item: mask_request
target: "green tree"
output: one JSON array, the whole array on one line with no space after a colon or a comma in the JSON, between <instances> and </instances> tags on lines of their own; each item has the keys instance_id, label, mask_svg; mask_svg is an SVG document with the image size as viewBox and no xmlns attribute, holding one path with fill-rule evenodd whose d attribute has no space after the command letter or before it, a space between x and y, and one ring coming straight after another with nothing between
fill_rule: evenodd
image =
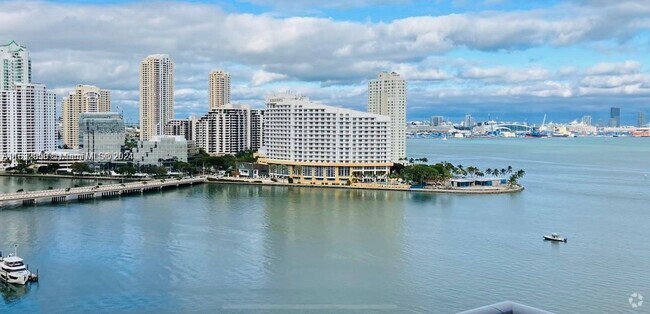
<instances>
[{"instance_id":1,"label":"green tree","mask_svg":"<svg viewBox=\"0 0 650 314\"><path fill-rule=\"evenodd\" d=\"M132 165L124 165L117 168L116 171L118 174L130 176L134 175L136 172L136 168Z\"/></svg>"},{"instance_id":2,"label":"green tree","mask_svg":"<svg viewBox=\"0 0 650 314\"><path fill-rule=\"evenodd\" d=\"M81 162L76 162L71 165L72 172L75 174L80 175L84 173L85 172L91 172L91 170L88 164Z\"/></svg>"},{"instance_id":3,"label":"green tree","mask_svg":"<svg viewBox=\"0 0 650 314\"><path fill-rule=\"evenodd\" d=\"M150 166L152 167L147 167L145 171L148 174L156 176L163 176L167 174L167 170L165 167L157 166Z\"/></svg>"},{"instance_id":4,"label":"green tree","mask_svg":"<svg viewBox=\"0 0 650 314\"><path fill-rule=\"evenodd\" d=\"M42 165L44 166L39 166L37 170L37 173L42 174L47 174L49 173L48 168L46 165Z\"/></svg>"},{"instance_id":5,"label":"green tree","mask_svg":"<svg viewBox=\"0 0 650 314\"><path fill-rule=\"evenodd\" d=\"M433 167L427 165L423 165L417 164L419 165L414 165L406 167L402 170L401 174L404 179L408 181L414 182L419 184L423 184L435 178L439 175L438 171Z\"/></svg>"},{"instance_id":6,"label":"green tree","mask_svg":"<svg viewBox=\"0 0 650 314\"><path fill-rule=\"evenodd\" d=\"M517 176L518 180L519 179L524 177L526 173L524 170L521 169L519 170L514 174Z\"/></svg>"}]
</instances>

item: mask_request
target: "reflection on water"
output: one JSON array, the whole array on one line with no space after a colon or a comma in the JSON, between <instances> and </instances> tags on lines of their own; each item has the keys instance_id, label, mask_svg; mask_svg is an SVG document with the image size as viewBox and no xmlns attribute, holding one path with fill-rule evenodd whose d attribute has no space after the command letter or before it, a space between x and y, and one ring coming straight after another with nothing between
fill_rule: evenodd
<instances>
[{"instance_id":1,"label":"reflection on water","mask_svg":"<svg viewBox=\"0 0 650 314\"><path fill-rule=\"evenodd\" d=\"M30 289L30 284L24 285L17 285L0 282L0 293L5 303L6 304L10 304L19 301L22 297L26 295Z\"/></svg>"}]
</instances>

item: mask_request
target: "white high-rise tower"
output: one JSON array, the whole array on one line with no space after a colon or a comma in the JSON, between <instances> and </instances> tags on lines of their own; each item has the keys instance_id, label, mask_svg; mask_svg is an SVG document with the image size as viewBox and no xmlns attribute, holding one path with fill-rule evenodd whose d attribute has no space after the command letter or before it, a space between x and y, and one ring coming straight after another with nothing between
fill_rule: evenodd
<instances>
[{"instance_id":1,"label":"white high-rise tower","mask_svg":"<svg viewBox=\"0 0 650 314\"><path fill-rule=\"evenodd\" d=\"M12 88L14 84L27 84L31 82L31 61L27 49L13 41L5 45L0 45L0 90L8 90Z\"/></svg>"},{"instance_id":2,"label":"white high-rise tower","mask_svg":"<svg viewBox=\"0 0 650 314\"><path fill-rule=\"evenodd\" d=\"M20 158L30 158L25 154L37 154L54 150L56 143L56 95L50 91L42 84L32 84L31 79L31 62L27 49L13 41L8 44L0 46L0 109L0 155L8 159L12 165Z\"/></svg>"},{"instance_id":3,"label":"white high-rise tower","mask_svg":"<svg viewBox=\"0 0 650 314\"><path fill-rule=\"evenodd\" d=\"M164 134L164 128L168 121L174 118L174 94L173 63L167 54L151 55L142 60L140 67L140 140L148 140L155 136Z\"/></svg>"},{"instance_id":4,"label":"white high-rise tower","mask_svg":"<svg viewBox=\"0 0 650 314\"><path fill-rule=\"evenodd\" d=\"M209 106L210 110L215 110L225 105L230 103L230 74L221 70L212 70L209 75Z\"/></svg>"},{"instance_id":5,"label":"white high-rise tower","mask_svg":"<svg viewBox=\"0 0 650 314\"><path fill-rule=\"evenodd\" d=\"M369 81L368 86L368 112L387 116L391 118L391 139L392 150L391 162L399 162L406 157L405 138L406 140L406 113L407 91L407 82L395 72L388 73L382 71L377 79Z\"/></svg>"}]
</instances>

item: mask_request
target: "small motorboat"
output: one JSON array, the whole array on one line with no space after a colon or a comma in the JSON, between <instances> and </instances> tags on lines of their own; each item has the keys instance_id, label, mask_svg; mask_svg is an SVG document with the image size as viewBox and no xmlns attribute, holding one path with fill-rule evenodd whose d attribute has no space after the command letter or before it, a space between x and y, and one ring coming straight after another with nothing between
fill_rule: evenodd
<instances>
[{"instance_id":1,"label":"small motorboat","mask_svg":"<svg viewBox=\"0 0 650 314\"><path fill-rule=\"evenodd\" d=\"M567 238L559 237L561 236L557 233L553 233L550 235L545 235L543 236L544 240L559 242L567 242Z\"/></svg>"}]
</instances>

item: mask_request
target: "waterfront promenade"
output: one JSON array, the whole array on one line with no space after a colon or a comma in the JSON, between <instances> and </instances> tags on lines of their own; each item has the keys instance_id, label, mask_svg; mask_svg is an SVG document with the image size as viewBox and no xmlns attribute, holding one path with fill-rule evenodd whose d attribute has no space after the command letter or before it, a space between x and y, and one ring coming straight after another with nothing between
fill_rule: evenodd
<instances>
[{"instance_id":1,"label":"waterfront promenade","mask_svg":"<svg viewBox=\"0 0 650 314\"><path fill-rule=\"evenodd\" d=\"M125 194L141 193L152 190L162 190L165 188L197 184L206 182L206 177L200 176L200 177L160 179L144 181L120 183L118 184L100 185L70 188L60 189L53 189L34 191L19 192L0 194L0 206L13 205L26 205L45 202L58 203L72 200L87 199L118 196Z\"/></svg>"},{"instance_id":2,"label":"waterfront promenade","mask_svg":"<svg viewBox=\"0 0 650 314\"><path fill-rule=\"evenodd\" d=\"M520 185L511 186L489 187L453 188L448 187L442 188L414 188L409 185L401 184L360 183L355 183L351 185L330 185L308 184L303 184L279 182L275 182L268 179L251 179L245 178L223 177L208 176L207 181L211 183L232 184L257 185L272 186L322 188L349 189L370 190L403 191L412 192L435 193L464 194L493 194L514 193L523 191L525 188Z\"/></svg>"}]
</instances>

